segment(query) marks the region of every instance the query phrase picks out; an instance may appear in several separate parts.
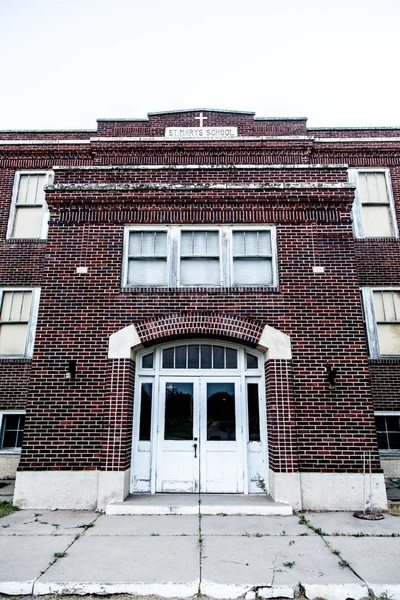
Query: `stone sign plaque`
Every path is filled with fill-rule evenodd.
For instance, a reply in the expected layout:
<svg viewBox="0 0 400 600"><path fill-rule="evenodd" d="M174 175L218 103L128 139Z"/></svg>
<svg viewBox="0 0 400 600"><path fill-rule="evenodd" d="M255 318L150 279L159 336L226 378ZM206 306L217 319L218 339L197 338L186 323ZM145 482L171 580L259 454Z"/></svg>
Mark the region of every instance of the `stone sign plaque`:
<svg viewBox="0 0 400 600"><path fill-rule="evenodd" d="M227 139L237 137L237 127L167 127L165 130L165 138L172 140L182 139L186 140L207 139Z"/></svg>

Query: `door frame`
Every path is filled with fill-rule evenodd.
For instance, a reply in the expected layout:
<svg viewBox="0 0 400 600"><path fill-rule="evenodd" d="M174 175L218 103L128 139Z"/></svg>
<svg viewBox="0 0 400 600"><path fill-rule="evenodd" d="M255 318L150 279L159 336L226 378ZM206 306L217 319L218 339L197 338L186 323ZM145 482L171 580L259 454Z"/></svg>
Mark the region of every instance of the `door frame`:
<svg viewBox="0 0 400 600"><path fill-rule="evenodd" d="M260 441L262 445L261 450L265 467L264 477L265 483L265 493L268 493L268 438L266 412L265 381L264 367L265 355L261 352L240 344L227 342L223 339L181 339L139 350L136 354L135 392L133 416L131 470L130 493L156 493L156 477L160 431L159 430L161 404L159 400L160 396L160 381L165 378L188 381L198 377L203 380L240 379L240 385L238 398L240 413L242 432L242 446L243 494L249 494L248 452L249 434L247 403L247 383L259 382ZM161 364L162 350L178 346L198 344L217 345L238 350L238 369L162 369ZM153 382L153 396L151 416L151 442L139 442L141 382ZM149 485L144 489L137 487L137 469L140 446L146 446L150 454L150 470ZM246 368L246 352L258 356L258 368L250 370ZM154 353L154 362L151 368L142 369L142 357L150 353Z"/></svg>

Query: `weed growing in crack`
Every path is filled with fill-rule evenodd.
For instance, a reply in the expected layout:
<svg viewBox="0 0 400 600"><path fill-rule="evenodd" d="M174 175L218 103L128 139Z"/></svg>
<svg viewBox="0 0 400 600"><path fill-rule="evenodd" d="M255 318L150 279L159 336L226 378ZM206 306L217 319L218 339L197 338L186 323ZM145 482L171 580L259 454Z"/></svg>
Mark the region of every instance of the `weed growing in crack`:
<svg viewBox="0 0 400 600"><path fill-rule="evenodd" d="M302 524L307 525L308 525L308 522L304 515L301 515L299 519L299 524L304 525Z"/></svg>
<svg viewBox="0 0 400 600"><path fill-rule="evenodd" d="M343 559L341 559L338 564L342 568L350 567L350 563L347 561Z"/></svg>
<svg viewBox="0 0 400 600"><path fill-rule="evenodd" d="M65 557L66 555L67 557L67 552L63 551L65 552L56 552L55 551L54 556L56 559Z"/></svg>
<svg viewBox="0 0 400 600"><path fill-rule="evenodd" d="M288 568L291 569L294 567L295 563L295 561L289 562L290 561L283 563L283 566Z"/></svg>
<svg viewBox="0 0 400 600"><path fill-rule="evenodd" d="M151 533L152 538L153 537L157 537L161 535L158 533Z"/></svg>

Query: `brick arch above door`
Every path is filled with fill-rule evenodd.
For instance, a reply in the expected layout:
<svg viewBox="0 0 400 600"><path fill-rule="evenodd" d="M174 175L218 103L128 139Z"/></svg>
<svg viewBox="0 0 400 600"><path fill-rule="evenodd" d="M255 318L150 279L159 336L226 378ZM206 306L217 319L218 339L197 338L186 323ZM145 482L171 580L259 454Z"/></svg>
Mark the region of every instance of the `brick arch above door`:
<svg viewBox="0 0 400 600"><path fill-rule="evenodd" d="M108 355L109 359L124 358L130 358L134 351L145 345L150 345L173 339L193 337L203 337L229 340L256 348L267 353L267 359L292 359L290 337L281 331L267 325L263 326L256 322L219 314L210 315L200 314L191 314L189 315L172 315L144 321L124 327L110 336Z"/></svg>

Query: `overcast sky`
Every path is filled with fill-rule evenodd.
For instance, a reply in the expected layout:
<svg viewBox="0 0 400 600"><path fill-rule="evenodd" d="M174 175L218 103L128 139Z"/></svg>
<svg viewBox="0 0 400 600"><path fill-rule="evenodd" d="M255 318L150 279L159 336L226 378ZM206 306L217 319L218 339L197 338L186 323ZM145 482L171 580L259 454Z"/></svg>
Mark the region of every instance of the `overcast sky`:
<svg viewBox="0 0 400 600"><path fill-rule="evenodd" d="M308 117L308 126L400 126L400 0L0 0L0 129L95 129L97 117L142 118L149 112L191 108L214 108L253 111L260 117Z"/></svg>

